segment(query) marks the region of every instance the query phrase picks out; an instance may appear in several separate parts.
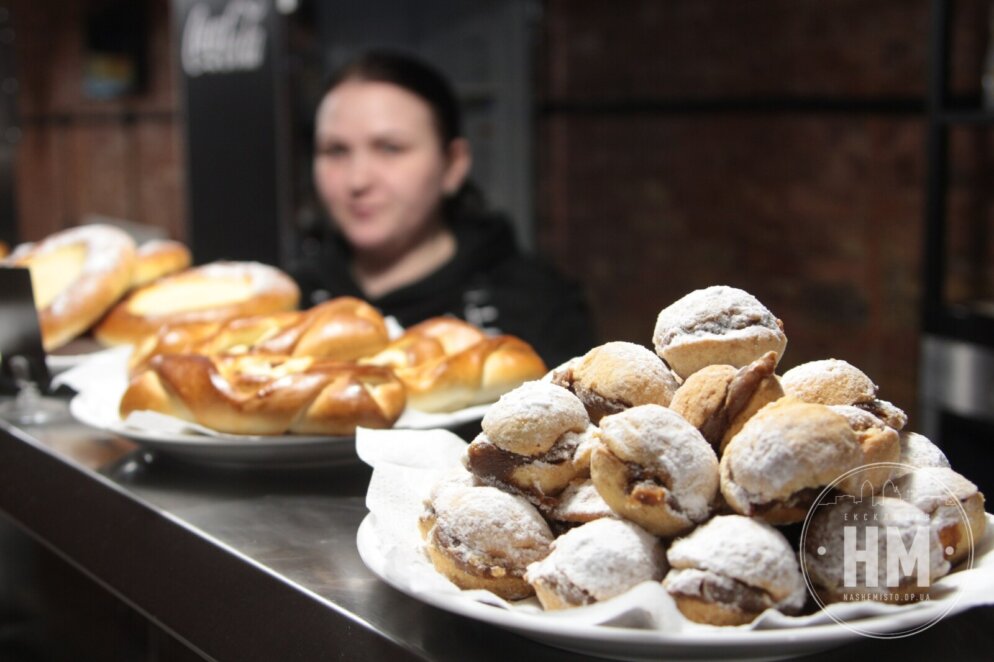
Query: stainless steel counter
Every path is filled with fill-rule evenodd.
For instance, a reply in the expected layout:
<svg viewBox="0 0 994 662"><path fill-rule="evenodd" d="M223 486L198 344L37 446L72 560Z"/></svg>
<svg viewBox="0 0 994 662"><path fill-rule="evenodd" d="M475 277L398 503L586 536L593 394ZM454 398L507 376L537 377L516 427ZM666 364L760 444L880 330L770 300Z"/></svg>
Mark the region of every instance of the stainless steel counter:
<svg viewBox="0 0 994 662"><path fill-rule="evenodd" d="M86 428L67 419L63 422L19 429L0 421L0 511L25 531L204 657L220 660L415 659L448 660L585 659L489 626L428 607L388 587L366 569L355 550L355 532L365 514L364 497L370 472L362 466L273 473L213 469L150 456L131 443ZM858 657L887 654L987 660L994 649L994 609L977 609L947 620L915 637L894 641L864 640L810 659L835 659L840 653Z"/></svg>

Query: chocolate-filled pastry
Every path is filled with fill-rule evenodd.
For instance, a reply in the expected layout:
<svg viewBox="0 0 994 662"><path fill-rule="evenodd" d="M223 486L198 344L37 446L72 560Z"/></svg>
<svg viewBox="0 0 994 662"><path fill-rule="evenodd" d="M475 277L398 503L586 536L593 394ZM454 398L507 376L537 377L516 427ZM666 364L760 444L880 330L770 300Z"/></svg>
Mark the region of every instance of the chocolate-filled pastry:
<svg viewBox="0 0 994 662"><path fill-rule="evenodd" d="M552 542L552 550L544 559L528 566L525 578L534 588L539 601L546 610L557 610L592 604L612 598L645 581L658 581L665 573L665 555L659 540L631 522L611 518L596 520L569 531Z"/></svg>
<svg viewBox="0 0 994 662"><path fill-rule="evenodd" d="M879 418L865 409L850 405L831 405L831 409L845 417L854 433L863 453L865 465L884 463L892 465L900 460L900 440L898 432L886 424ZM870 483L874 494L879 494L887 481L891 478L894 470L894 466L877 466L860 472L859 479Z"/></svg>
<svg viewBox="0 0 994 662"><path fill-rule="evenodd" d="M586 411L576 396L565 389L546 382L528 382L504 395L486 413L482 422L482 431L467 448L466 467L485 483L524 495L538 505L552 507L553 499L579 473L573 462L575 452L589 423Z"/></svg>
<svg viewBox="0 0 994 662"><path fill-rule="evenodd" d="M533 590L523 577L528 565L542 559L549 553L553 536L548 526L534 507L524 499L489 486L473 487L451 485L442 489L436 489L419 521L419 527L425 540L427 553L436 570L462 589L485 589L509 600L522 599L532 594Z"/></svg>
<svg viewBox="0 0 994 662"><path fill-rule="evenodd" d="M598 492L617 514L638 524L654 535L672 537L684 532L708 518L718 486L718 462L714 451L697 430L676 413L662 406L649 404L638 406L602 419L598 436L602 445L594 450L591 462L591 476Z"/></svg>
<svg viewBox="0 0 994 662"><path fill-rule="evenodd" d="M936 530L946 558L953 566L968 556L986 529L985 502L984 496L973 483L960 474L947 467L923 467L909 473L896 480L895 495L919 508L927 514Z"/></svg>
<svg viewBox="0 0 994 662"><path fill-rule="evenodd" d="M903 411L889 402L877 397L878 388L866 374L846 361L835 359L824 359L801 364L785 372L781 378L781 383L786 394L807 402L829 405L851 405L864 409L879 418L886 424L899 431L907 424L907 416Z"/></svg>
<svg viewBox="0 0 994 662"><path fill-rule="evenodd" d="M553 373L552 381L574 393L585 406L592 422L597 423L604 416L614 414L634 406L645 404L669 405L671 400L679 385L678 379L663 361L651 351L635 343L615 341L596 347L579 359L563 366Z"/></svg>
<svg viewBox="0 0 994 662"><path fill-rule="evenodd" d="M826 406L801 402L789 397L785 397L765 407L748 421L726 448L720 463L721 491L729 506L737 513L762 519L772 524L789 524L803 521L810 506L824 488L846 472L863 464L863 455L854 433L845 418ZM853 489L848 481L839 486L845 489Z"/></svg>
<svg viewBox="0 0 994 662"><path fill-rule="evenodd" d="M614 512L597 491L595 486L590 478L576 478L567 486L559 496L556 504L547 514L548 519L564 528L582 524L606 517L615 517Z"/></svg>
<svg viewBox="0 0 994 662"><path fill-rule="evenodd" d="M900 451L899 464L917 468L932 467L950 467L950 463L942 450L926 437L918 433L903 430L900 434ZM903 468L897 468L894 473L895 478L905 474L907 470Z"/></svg>
<svg viewBox="0 0 994 662"><path fill-rule="evenodd" d="M716 625L739 625L751 622L766 609L773 608L789 614L798 612L805 604L807 593L795 552L782 534L766 523L738 515L716 516L686 536L673 542L667 553L671 569L663 581L663 585L674 599L681 612L691 621Z"/></svg>
<svg viewBox="0 0 994 662"><path fill-rule="evenodd" d="M949 571L950 565L943 557L943 549L936 530L930 526L929 516L914 505L893 497L874 497L860 500L837 499L832 503L819 505L807 528L802 559L809 578L822 603L845 602L873 599L894 603L914 601L930 591L931 585ZM927 545L927 568L919 572L918 562L908 568L900 563L891 569L887 559L888 539L896 535L906 551L914 549L916 537ZM858 549L864 553L874 554L865 547L875 539L877 544L875 564L868 562L846 563L847 537L852 545L853 535ZM867 569L876 565L876 577L867 575ZM889 569L898 573L888 580ZM919 575L924 580L925 586L918 585ZM876 535L866 535L872 529Z"/></svg>
<svg viewBox="0 0 994 662"><path fill-rule="evenodd" d="M784 393L774 372L776 367L777 357L774 352L769 352L746 367L738 368L728 365L714 365L705 367L691 375L679 388L670 404L670 408L682 416L699 430L716 451L722 452L730 440L753 415L766 405L782 397Z"/></svg>
<svg viewBox="0 0 994 662"><path fill-rule="evenodd" d="M656 352L683 380L707 365L725 364L741 368L771 351L781 358L787 343L782 322L752 295L740 289L726 286L712 286L688 294L662 310L658 316L653 337Z"/></svg>

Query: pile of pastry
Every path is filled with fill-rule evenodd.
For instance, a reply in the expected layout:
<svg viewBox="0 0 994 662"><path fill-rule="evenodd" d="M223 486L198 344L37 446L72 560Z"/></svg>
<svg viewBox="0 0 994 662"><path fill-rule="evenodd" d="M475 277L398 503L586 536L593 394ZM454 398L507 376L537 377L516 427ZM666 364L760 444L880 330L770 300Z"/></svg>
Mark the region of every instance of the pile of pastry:
<svg viewBox="0 0 994 662"><path fill-rule="evenodd" d="M571 608L609 599L644 581L660 581L683 614L693 621L717 625L744 625L769 608L795 615L813 607L799 558L820 604L861 598L905 602L927 593L929 585L969 555L985 529L984 498L972 483L952 470L942 452L924 436L902 430L908 419L898 407L878 397L877 388L866 374L845 361L830 359L802 364L778 376L776 368L787 342L782 323L751 294L720 285L690 293L660 312L653 337L655 353L637 343L609 342L504 395L484 416L481 434L468 446L463 465L434 486L418 524L433 566L462 589L488 589L510 601L536 595L545 609ZM927 583L919 586L922 568L902 560L895 580L883 549L890 535L899 535L906 550L918 549ZM848 528L854 528L863 559L850 574L843 560ZM888 534L869 532L884 519ZM810 508L814 514L800 533Z"/></svg>
<svg viewBox="0 0 994 662"><path fill-rule="evenodd" d="M384 428L392 426L408 406L427 412L446 412L493 401L508 390L546 373L546 366L528 343L512 336L489 337L474 326L453 318L437 318L415 325L391 342L384 316L364 301L347 297L331 300L305 311L295 310L300 297L296 283L280 269L254 262L218 262L190 268L190 250L176 241L159 241L136 247L129 235L110 225L87 225L57 233L40 242L20 246L0 264L29 268L45 347L52 351L89 330L103 346L132 345L127 388L118 407L123 419L135 411L148 410L179 417L225 433L264 435L291 434L350 435L358 426Z"/></svg>

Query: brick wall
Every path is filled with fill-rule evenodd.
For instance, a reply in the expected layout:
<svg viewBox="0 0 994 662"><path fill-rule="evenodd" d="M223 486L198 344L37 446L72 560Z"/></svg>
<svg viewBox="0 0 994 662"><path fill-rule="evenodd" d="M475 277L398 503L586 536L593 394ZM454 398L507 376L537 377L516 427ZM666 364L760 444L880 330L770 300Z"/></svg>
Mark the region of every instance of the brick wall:
<svg viewBox="0 0 994 662"><path fill-rule="evenodd" d="M91 214L120 218L159 227L174 238L184 238L184 187L179 113L172 50L169 0L144 0L147 11L147 81L144 93L112 101L89 100L83 93L84 14L90 9L106 4L96 0L39 1L13 0L10 4L15 36L15 57L19 84L18 107L22 131L17 157L17 208L21 240L35 240L63 227L73 226Z"/></svg>
<svg viewBox="0 0 994 662"><path fill-rule="evenodd" d="M601 337L649 343L658 309L694 288L724 282L752 291L784 320L789 341L782 368L815 358L841 357L864 369L881 386L882 396L915 412L919 336L925 137L924 100L928 67L929 1L893 0L867 3L854 0L727 2L720 0L624 1L551 0L547 3L539 88L544 111L540 115L540 246L589 289ZM978 92L981 54L985 45L984 2L959 2L954 23L953 86L958 94ZM966 144L953 146L957 153L970 151Z"/></svg>

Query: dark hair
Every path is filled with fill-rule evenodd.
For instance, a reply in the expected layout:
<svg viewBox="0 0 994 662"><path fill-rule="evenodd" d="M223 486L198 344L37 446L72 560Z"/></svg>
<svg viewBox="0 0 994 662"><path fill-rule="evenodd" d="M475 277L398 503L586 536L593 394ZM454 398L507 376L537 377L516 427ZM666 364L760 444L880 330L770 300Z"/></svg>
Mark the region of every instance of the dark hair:
<svg viewBox="0 0 994 662"><path fill-rule="evenodd" d="M398 86L416 95L428 104L443 150L447 150L452 140L463 137L461 114L457 98L447 78L431 65L413 55L397 51L383 50L369 50L351 60L335 71L327 80L321 95L322 99L338 86L348 81L382 82ZM476 213L485 211L487 206L486 199L482 192L468 177L459 190L443 201L443 214L448 220L461 213Z"/></svg>
<svg viewBox="0 0 994 662"><path fill-rule="evenodd" d="M452 140L463 136L458 100L450 84L440 72L425 62L413 56L399 52L383 50L374 50L365 52L335 71L327 81L323 91L322 98L341 84L351 80L389 83L403 88L424 100L430 107L435 125L443 146L447 147Z"/></svg>

